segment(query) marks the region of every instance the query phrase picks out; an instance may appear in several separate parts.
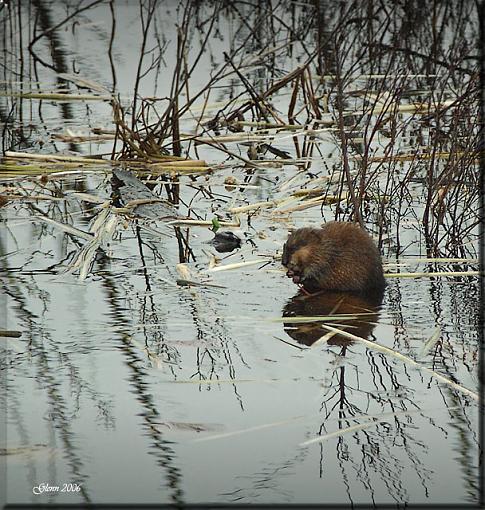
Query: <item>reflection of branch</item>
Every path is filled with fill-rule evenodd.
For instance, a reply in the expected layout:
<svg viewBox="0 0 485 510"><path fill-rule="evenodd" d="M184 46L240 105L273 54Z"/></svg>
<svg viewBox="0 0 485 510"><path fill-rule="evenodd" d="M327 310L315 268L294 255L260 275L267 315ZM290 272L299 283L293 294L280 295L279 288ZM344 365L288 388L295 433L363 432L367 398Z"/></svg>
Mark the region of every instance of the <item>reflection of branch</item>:
<svg viewBox="0 0 485 510"><path fill-rule="evenodd" d="M33 53L32 52L32 47L38 40L56 30L59 28L71 19L76 16L80 13L91 8L96 5L105 1L103 0L96 0L88 5L75 11L70 15L62 21L53 27L51 27L32 39L28 46L29 52ZM37 8L42 8L39 1L33 3L37 4Z"/></svg>
<svg viewBox="0 0 485 510"><path fill-rule="evenodd" d="M467 388L456 383L436 372L406 356L394 350L372 341L367 340L361 337L359 337L341 329L335 328L326 324L322 324L321 327L339 334L352 340L362 343L369 348L383 353L387 355L390 355L418 369L426 372L433 377L446 384L476 400L480 399L479 398L478 394Z"/></svg>
<svg viewBox="0 0 485 510"><path fill-rule="evenodd" d="M400 52L404 53L408 55L416 56L425 60L444 67L452 71L459 71L471 76L475 75L477 71L471 71L465 68L456 66L451 63L436 58L429 55L424 54L412 49L408 48L401 48L380 43L371 43L373 44L364 43L364 45L370 49L372 47L393 52Z"/></svg>
<svg viewBox="0 0 485 510"><path fill-rule="evenodd" d="M20 323L24 325L23 329L28 337L29 352L35 353L31 361L35 371L35 380L45 389L47 413L52 427L50 431L54 438L58 434L63 447L63 451L72 477L70 481L78 483L81 487L82 499L87 503L91 502L87 482L89 478L88 474L84 471L85 467L82 459L78 454L72 420L68 414L68 405L61 391L62 386L58 372L51 367L51 352L47 344L47 340L53 343L49 332L45 330L43 326L39 326L40 317L30 311L31 306L27 306L27 300L22 289L26 284L19 277L14 280L9 278L9 287L5 287L1 290L16 303L16 310ZM67 368L73 368L68 364L62 364ZM20 412L16 415L20 420ZM16 423L17 427L22 423Z"/></svg>
<svg viewBox="0 0 485 510"><path fill-rule="evenodd" d="M106 301L111 314L118 324L116 339L119 343L119 348L123 355L130 372L129 380L140 409L140 414L142 421L142 426L152 441L152 445L149 454L154 455L161 472L165 474L167 480L167 484L170 489L168 497L176 506L180 506L183 501L182 476L180 470L176 465L176 455L169 441L167 441L157 425L162 419L160 413L147 384L145 370L140 364L136 351L134 351L131 339L132 335L130 322L127 318L124 302L124 294L118 290L116 278L106 276L103 281L103 285L107 293Z"/></svg>
<svg viewBox="0 0 485 510"><path fill-rule="evenodd" d="M145 259L143 251L143 242L141 237L140 226L136 222L135 229L138 243L138 247L142 264L142 266L144 274L146 286L146 290L147 292L151 292L151 286L146 265Z"/></svg>

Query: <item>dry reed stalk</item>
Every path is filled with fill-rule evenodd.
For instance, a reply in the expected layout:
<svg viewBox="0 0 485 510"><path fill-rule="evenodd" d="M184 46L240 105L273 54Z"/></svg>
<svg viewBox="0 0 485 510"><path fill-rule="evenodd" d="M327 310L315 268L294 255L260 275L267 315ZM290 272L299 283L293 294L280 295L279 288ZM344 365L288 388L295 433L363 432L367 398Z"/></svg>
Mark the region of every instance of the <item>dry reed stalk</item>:
<svg viewBox="0 0 485 510"><path fill-rule="evenodd" d="M282 214L286 214L307 209L318 205L327 204L325 205L342 202L342 201L347 199L347 193L343 193L340 197L336 196L329 195L321 196L316 197L305 200L299 205L291 207L278 209L272 212L275 213Z"/></svg>
<svg viewBox="0 0 485 510"><path fill-rule="evenodd" d="M244 262L229 264L221 266L216 266L205 270L205 272L217 272L226 271L243 268L255 265L262 264L272 261L272 258L262 258L259 260L255 260Z"/></svg>
<svg viewBox="0 0 485 510"><path fill-rule="evenodd" d="M88 88L97 92L104 94L109 94L109 90L105 87L97 82L84 78L80 76L67 73L59 73L56 75L66 81L69 81L84 88Z"/></svg>
<svg viewBox="0 0 485 510"><path fill-rule="evenodd" d="M86 142L98 142L112 140L115 138L115 135L80 135L70 134L72 135L58 134L55 133L51 135L51 138L65 142L83 143Z"/></svg>
<svg viewBox="0 0 485 510"><path fill-rule="evenodd" d="M346 331L338 329L328 325L322 324L321 327L354 341L364 344L367 348L378 351L391 356L416 368L427 373L438 380L447 384L453 388L467 395L476 400L479 400L479 395L475 392L454 382L438 373L418 363L412 359L394 350L372 341L370 341L352 334Z"/></svg>
<svg viewBox="0 0 485 510"><path fill-rule="evenodd" d="M51 171L59 171L59 167L64 168L78 168L80 164L73 162L43 162L39 161L37 164L33 165L29 164L21 163L16 159L3 158L4 164L0 164L0 170L10 171L14 172L22 170L29 171L40 171L45 170L46 172Z"/></svg>
<svg viewBox="0 0 485 510"><path fill-rule="evenodd" d="M462 152L444 152L422 153L414 152L416 153L401 154L397 154L389 156L373 156L366 159L367 163L386 162L393 162L414 161L434 159L445 159L468 156L468 153ZM358 155L356 155L349 158L355 161L360 161L364 158ZM479 157L473 159L473 161L479 164Z"/></svg>
<svg viewBox="0 0 485 510"><path fill-rule="evenodd" d="M333 432L319 436L303 442L298 446L306 447L312 444L317 444L332 438L339 437L350 433L354 433L360 430L364 430L382 423L390 423L394 422L397 416L406 416L416 414L422 414L426 410L419 409L411 410L385 413L379 416L365 416L359 417L370 421L359 424L339 429ZM438 408L441 410L459 409L459 406L451 406L453 407ZM352 420L356 420L360 418L352 416Z"/></svg>
<svg viewBox="0 0 485 510"><path fill-rule="evenodd" d="M92 240L94 236L91 234L76 228L71 225L66 224L58 222L46 216L37 215L32 218L38 220L51 224L69 234L79 237L88 241Z"/></svg>
<svg viewBox="0 0 485 510"><path fill-rule="evenodd" d="M412 257L408 258L407 257L396 260L392 259L387 260L388 263L394 263L396 262L400 264L417 263L423 262L424 263L458 263L475 264L479 263L479 259L473 258L448 258L444 257L434 258L432 257L428 258L420 257L416 258Z"/></svg>
<svg viewBox="0 0 485 510"><path fill-rule="evenodd" d="M88 94L78 94L56 93L27 93L5 92L0 92L0 97L13 97L27 99L35 99L61 102L62 101L109 101L113 98L110 96L103 96Z"/></svg>
<svg viewBox="0 0 485 510"><path fill-rule="evenodd" d="M245 132L245 133L230 135L220 135L216 137L205 137L196 135L192 136L189 135L186 139L181 140L190 140L196 138L196 145L203 144L208 142L229 143L243 143L254 142L267 143L272 141L275 139L275 135L269 134L256 134L252 132Z"/></svg>
<svg viewBox="0 0 485 510"><path fill-rule="evenodd" d="M5 151L5 157L13 159L27 159L43 161L76 162L80 163L93 164L104 164L108 165L111 164L111 160L97 159L93 158L63 155L49 155L28 153L11 151Z"/></svg>
<svg viewBox="0 0 485 510"><path fill-rule="evenodd" d="M426 355L440 339L442 334L440 326L439 328L439 325L431 336L424 344L420 350L417 355L419 359L420 358Z"/></svg>
<svg viewBox="0 0 485 510"><path fill-rule="evenodd" d="M281 202L281 198L280 200L272 200L250 204L249 205L230 208L227 211L233 214L237 214L255 210L260 209L272 208L280 202Z"/></svg>
<svg viewBox="0 0 485 510"><path fill-rule="evenodd" d="M167 166L160 164L161 165L155 168L151 168L148 172L154 175L163 175L170 174L173 178L178 176L180 174L188 175L189 174L199 174L209 172L212 170L211 167L206 166L192 167L181 166L179 167ZM170 185L174 185L174 181L168 181Z"/></svg>
<svg viewBox="0 0 485 510"><path fill-rule="evenodd" d="M385 74L358 74L354 75L350 74L348 77L349 80L369 80L384 79L407 78L430 78L439 76L434 74L406 74L408 73L396 74L387 73ZM318 75L314 75L314 79L319 80L333 80L337 78L337 75L333 74L321 75L316 74Z"/></svg>
<svg viewBox="0 0 485 510"><path fill-rule="evenodd" d="M477 276L481 274L480 271L443 271L441 272L418 272L410 273L412 272L404 273L386 273L384 277L393 278L391 277L402 278L409 278L432 277L450 277L473 276Z"/></svg>
<svg viewBox="0 0 485 510"><path fill-rule="evenodd" d="M168 221L166 225L179 226L201 226L205 227L209 226L213 226L213 221L203 220L181 219L183 220L176 220ZM234 228L238 228L241 226L239 222L229 222L219 221L219 225L223 227Z"/></svg>
<svg viewBox="0 0 485 510"><path fill-rule="evenodd" d="M0 199L6 199L9 201L14 201L18 200L23 201L45 201L62 202L66 200L66 198L62 198L45 195L28 195L18 194L0 193Z"/></svg>
<svg viewBox="0 0 485 510"><path fill-rule="evenodd" d="M162 166L165 168L176 167L174 168L185 167L206 167L207 165L206 160L197 160L187 159L185 160L165 161L162 163L152 163L148 165L151 169L152 168L156 169Z"/></svg>
<svg viewBox="0 0 485 510"><path fill-rule="evenodd" d="M446 101L439 103L429 104L431 103L421 103L411 104L397 105L393 108L396 112L403 113L410 113L425 114L454 106L458 106L456 100ZM389 110L391 106L379 107L373 106L369 109L365 109L363 114L370 115L375 115L380 114ZM345 113L348 114L353 113L347 110Z"/></svg>

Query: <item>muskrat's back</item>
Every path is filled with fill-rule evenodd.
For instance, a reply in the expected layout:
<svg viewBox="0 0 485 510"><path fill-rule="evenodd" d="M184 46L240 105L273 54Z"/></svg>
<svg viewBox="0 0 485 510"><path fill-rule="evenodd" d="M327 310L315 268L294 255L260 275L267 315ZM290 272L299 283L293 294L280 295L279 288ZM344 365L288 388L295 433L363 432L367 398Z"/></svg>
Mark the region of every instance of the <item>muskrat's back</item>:
<svg viewBox="0 0 485 510"><path fill-rule="evenodd" d="M382 292L385 286L381 258L373 239L363 230L353 223L332 221L323 225L322 228L301 228L292 233L285 244L283 250L282 262L288 269L287 276L291 277L295 283L301 284L307 291L314 292L318 290L334 290L364 293L369 292Z"/></svg>

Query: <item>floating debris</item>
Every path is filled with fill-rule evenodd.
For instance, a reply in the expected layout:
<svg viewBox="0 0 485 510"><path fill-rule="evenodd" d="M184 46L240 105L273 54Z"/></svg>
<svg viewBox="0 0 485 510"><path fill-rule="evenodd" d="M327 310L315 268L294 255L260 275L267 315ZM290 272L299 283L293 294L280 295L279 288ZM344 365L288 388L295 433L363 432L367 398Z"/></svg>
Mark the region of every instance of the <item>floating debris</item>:
<svg viewBox="0 0 485 510"><path fill-rule="evenodd" d="M136 215L153 219L175 219L180 217L177 210L173 205L166 201L161 199L151 192L149 188L134 175L129 171L121 169L113 169L113 176L111 180L113 191L113 197L114 203L120 207L128 207Z"/></svg>
<svg viewBox="0 0 485 510"><path fill-rule="evenodd" d="M221 253L231 252L241 247L241 239L230 231L224 231L220 232L217 232L212 240L207 243L211 244L216 250Z"/></svg>

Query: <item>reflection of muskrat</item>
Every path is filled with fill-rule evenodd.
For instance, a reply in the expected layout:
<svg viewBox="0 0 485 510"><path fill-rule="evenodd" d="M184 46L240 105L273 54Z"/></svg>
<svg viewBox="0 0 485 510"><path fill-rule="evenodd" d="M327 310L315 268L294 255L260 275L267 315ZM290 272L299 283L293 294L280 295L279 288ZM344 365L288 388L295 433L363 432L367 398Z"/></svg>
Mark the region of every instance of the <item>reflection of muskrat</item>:
<svg viewBox="0 0 485 510"><path fill-rule="evenodd" d="M368 339L379 319L379 311L382 301L383 293L366 296L345 292L324 291L310 295L306 295L300 292L286 303L283 309L283 317L290 318L284 325L285 332L292 338L301 344L311 345L317 340L323 337L327 332L321 325L326 323L333 326L337 323L337 328L348 331L361 338ZM347 345L351 342L345 336L338 334L333 334L326 343L329 345ZM317 317L333 316L336 320L335 322L328 322L324 320L292 323L291 318Z"/></svg>
<svg viewBox="0 0 485 510"><path fill-rule="evenodd" d="M385 286L381 259L377 248L369 234L353 223L332 221L325 224L320 228L301 228L292 233L283 247L282 264L287 267L287 276L292 278L293 282L302 285L306 291L313 292L320 290L352 292L365 294L372 293L381 293Z"/></svg>

